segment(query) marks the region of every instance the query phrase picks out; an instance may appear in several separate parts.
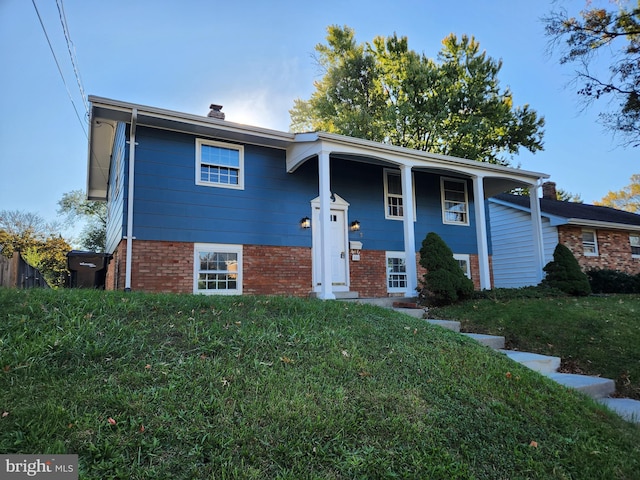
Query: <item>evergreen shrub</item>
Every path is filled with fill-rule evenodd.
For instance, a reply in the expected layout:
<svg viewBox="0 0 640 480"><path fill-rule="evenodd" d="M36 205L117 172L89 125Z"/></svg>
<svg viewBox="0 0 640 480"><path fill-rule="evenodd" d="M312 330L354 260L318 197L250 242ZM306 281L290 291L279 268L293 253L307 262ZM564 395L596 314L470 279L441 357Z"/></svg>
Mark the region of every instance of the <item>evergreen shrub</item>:
<svg viewBox="0 0 640 480"><path fill-rule="evenodd" d="M564 245L558 244L555 249L553 255L553 261L549 262L543 269L546 273L546 277L542 282L542 286L547 286L558 289L572 296L585 296L591 294L591 288L586 274L581 269L576 259L571 251Z"/></svg>
<svg viewBox="0 0 640 480"><path fill-rule="evenodd" d="M636 293L640 293L640 275L632 275L621 271L610 269L591 269L587 271L587 275L591 288L594 293L620 293L625 294Z"/></svg>
<svg viewBox="0 0 640 480"><path fill-rule="evenodd" d="M453 252L435 232L429 232L423 241L420 251L420 265L428 271L423 275L421 296L429 303L435 305L446 305L463 299L470 298L474 290L473 282L466 276L453 256Z"/></svg>

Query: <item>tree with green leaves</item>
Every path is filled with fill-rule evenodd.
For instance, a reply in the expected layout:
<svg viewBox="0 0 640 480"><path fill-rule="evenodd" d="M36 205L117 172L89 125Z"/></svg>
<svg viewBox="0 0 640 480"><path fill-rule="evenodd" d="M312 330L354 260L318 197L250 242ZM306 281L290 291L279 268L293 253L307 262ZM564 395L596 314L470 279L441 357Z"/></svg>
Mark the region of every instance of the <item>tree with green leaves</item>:
<svg viewBox="0 0 640 480"><path fill-rule="evenodd" d="M560 51L560 63L576 65L575 81L578 94L588 102L602 98L608 99L613 108L600 114L600 119L605 127L615 133L622 134L625 145L640 146L640 0L627 2L610 2L610 9L597 7L590 1L586 2L585 9L576 16L570 15L566 10L554 11L544 19L546 31L551 40L550 49ZM604 70L597 67L603 62L610 64Z"/></svg>
<svg viewBox="0 0 640 480"><path fill-rule="evenodd" d="M455 259L452 251L446 244L441 237L434 232L429 232L423 241L420 251L420 265L426 269L421 282L422 286L422 296L430 303L437 305L445 305L470 297L474 290L473 282L466 276Z"/></svg>
<svg viewBox="0 0 640 480"><path fill-rule="evenodd" d="M640 213L640 174L633 174L630 179L630 184L618 191L610 191L599 201L593 203L596 205L605 206L627 211L634 213Z"/></svg>
<svg viewBox="0 0 640 480"><path fill-rule="evenodd" d="M57 225L48 223L39 214L28 212L2 210L0 214L0 253L10 259L15 252L19 252L27 263L41 271L48 284L53 287L64 286L68 274L66 254L71 250L70 244L57 233Z"/></svg>
<svg viewBox="0 0 640 480"><path fill-rule="evenodd" d="M296 99L291 112L291 131L322 130L391 144L404 147L492 163L510 164L509 157L523 148L535 152L542 149L544 119L528 106L514 106L511 91L501 88L497 77L503 64L481 52L479 44L473 37L449 35L443 41L436 61L409 49L407 37L376 37L372 43L356 43L354 31L348 27L330 26L328 30L327 43L316 45L317 61L324 72L323 78L315 83L315 91L309 100Z"/></svg>
<svg viewBox="0 0 640 480"><path fill-rule="evenodd" d="M81 247L89 251L104 252L106 244L107 208L106 202L92 201L87 199L86 196L82 190L75 190L64 194L58 204L59 205L58 214L64 216L67 224L73 223L79 220L84 220L86 223L80 234L80 241Z"/></svg>

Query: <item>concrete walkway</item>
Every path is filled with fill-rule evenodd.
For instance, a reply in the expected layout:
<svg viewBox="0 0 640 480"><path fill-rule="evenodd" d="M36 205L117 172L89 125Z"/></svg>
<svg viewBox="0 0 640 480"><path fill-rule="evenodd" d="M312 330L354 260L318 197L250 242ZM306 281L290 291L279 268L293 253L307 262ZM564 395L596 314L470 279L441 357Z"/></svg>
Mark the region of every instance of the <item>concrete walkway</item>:
<svg viewBox="0 0 640 480"><path fill-rule="evenodd" d="M480 334L461 333L485 345L504 353L508 358L542 374L562 385L579 391L595 399L626 420L631 422L640 424L640 401L627 398L615 398L610 396L615 395L615 383L612 379L590 376L557 372L561 362L560 358L527 352L504 350L505 342L505 337ZM403 302L401 307L394 307L394 310L417 318L424 318L426 313L424 309L416 307L412 308L410 302ZM460 323L455 321L427 319L428 323L460 333Z"/></svg>

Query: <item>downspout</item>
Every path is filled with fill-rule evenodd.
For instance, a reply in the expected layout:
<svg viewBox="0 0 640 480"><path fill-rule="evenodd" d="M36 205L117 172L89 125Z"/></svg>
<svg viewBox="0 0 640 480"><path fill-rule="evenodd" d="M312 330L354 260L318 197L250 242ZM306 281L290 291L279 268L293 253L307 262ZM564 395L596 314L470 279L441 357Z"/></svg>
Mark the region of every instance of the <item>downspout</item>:
<svg viewBox="0 0 640 480"><path fill-rule="evenodd" d="M534 184L532 186L530 193L530 204L533 238L534 253L536 261L536 277L537 283L541 282L544 276L543 272L543 268L545 264L544 239L542 225L540 205L540 201L538 195L538 191L543 181L542 177Z"/></svg>
<svg viewBox="0 0 640 480"><path fill-rule="evenodd" d="M135 158L137 115L137 109L133 107L131 117L129 148L128 188L127 213L127 237L126 253L125 276L125 292L131 291L132 250L132 242L134 238L133 233L133 220L134 186Z"/></svg>

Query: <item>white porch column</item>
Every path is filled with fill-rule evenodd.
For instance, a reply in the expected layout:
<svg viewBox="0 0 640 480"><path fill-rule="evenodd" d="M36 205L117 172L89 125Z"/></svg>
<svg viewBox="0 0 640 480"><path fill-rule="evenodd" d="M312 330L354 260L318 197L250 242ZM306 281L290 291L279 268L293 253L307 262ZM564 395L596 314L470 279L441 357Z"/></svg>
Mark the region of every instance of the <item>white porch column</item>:
<svg viewBox="0 0 640 480"><path fill-rule="evenodd" d="M321 289L318 298L325 299L334 299L336 298L333 292L332 277L331 238L330 211L331 196L330 183L330 159L329 152L322 150L318 156L319 168L319 188L320 210L319 214L320 224L320 259Z"/></svg>
<svg viewBox="0 0 640 480"><path fill-rule="evenodd" d="M487 233L483 179L480 175L473 177L474 203L476 227L476 232L478 248L479 269L480 279L480 287L482 290L491 289L491 281L489 259Z"/></svg>
<svg viewBox="0 0 640 480"><path fill-rule="evenodd" d="M541 217L540 212L540 203L538 195L538 190L541 184L535 184L530 187L530 205L532 228L533 246L534 250L533 254L536 261L536 279L538 284L543 278L543 268L545 264L544 242Z"/></svg>
<svg viewBox="0 0 640 480"><path fill-rule="evenodd" d="M410 297L416 296L417 280L415 237L413 190L412 174L411 167L407 165L400 166L401 176L401 182L402 186L404 242L405 260L405 266L407 278L407 286L406 295Z"/></svg>

